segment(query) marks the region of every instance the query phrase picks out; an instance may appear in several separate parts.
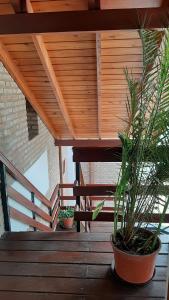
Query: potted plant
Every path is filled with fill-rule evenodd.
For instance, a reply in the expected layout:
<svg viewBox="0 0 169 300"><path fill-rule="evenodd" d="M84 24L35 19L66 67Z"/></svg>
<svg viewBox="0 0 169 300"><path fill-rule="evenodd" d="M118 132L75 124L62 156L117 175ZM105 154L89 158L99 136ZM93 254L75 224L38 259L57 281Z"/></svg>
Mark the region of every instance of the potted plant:
<svg viewBox="0 0 169 300"><path fill-rule="evenodd" d="M73 227L74 217L74 209L71 207L67 207L63 210L60 210L59 215L59 221L61 225L62 226L66 229L71 229Z"/></svg>
<svg viewBox="0 0 169 300"><path fill-rule="evenodd" d="M116 191L114 195L114 221L112 239L114 254L116 274L122 279L130 283L139 284L143 284L149 281L153 277L155 265L155 261L160 249L160 241L159 236L161 228L169 203L169 193L167 185L169 178L169 29L162 32L142 29L139 31L143 49L143 69L141 77L138 81L126 69L125 71L129 92L127 99L127 110L128 114L126 130L118 135L122 144L122 160L120 173ZM95 219L102 208L104 202L101 202L93 213L93 219ZM157 221L152 232L149 229L155 213Z"/></svg>

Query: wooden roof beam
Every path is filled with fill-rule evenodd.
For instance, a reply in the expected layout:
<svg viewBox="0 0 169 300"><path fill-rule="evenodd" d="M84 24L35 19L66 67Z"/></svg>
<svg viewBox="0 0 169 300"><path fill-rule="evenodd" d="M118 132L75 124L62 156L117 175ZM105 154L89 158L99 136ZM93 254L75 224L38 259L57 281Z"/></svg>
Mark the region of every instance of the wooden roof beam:
<svg viewBox="0 0 169 300"><path fill-rule="evenodd" d="M57 140L56 138L55 143L55 145L58 146L64 146L81 147L116 147L121 146L121 143L120 139L107 139L98 140L86 139L68 140Z"/></svg>
<svg viewBox="0 0 169 300"><path fill-rule="evenodd" d="M159 7L161 8L122 9L100 10L77 11L55 12L42 13L22 14L0 15L0 35L17 34L36 34L47 33L82 32L92 32L112 30L135 29L140 29L143 23L145 28L162 28L169 27L169 9L166 9L166 7Z"/></svg>
<svg viewBox="0 0 169 300"><path fill-rule="evenodd" d="M169 7L169 0L161 0L161 7L165 7L165 8Z"/></svg>
<svg viewBox="0 0 169 300"><path fill-rule="evenodd" d="M122 158L122 146L115 146L111 147L73 147L73 161L76 162L117 162L121 162Z"/></svg>
<svg viewBox="0 0 169 300"><path fill-rule="evenodd" d="M35 110L42 120L49 130L55 139L58 136L53 126L48 118L38 103L37 99L36 98L28 86L25 80L25 79L15 63L14 62L9 53L1 41L0 44L0 59L8 71L20 88L25 96L29 101Z"/></svg>
<svg viewBox="0 0 169 300"><path fill-rule="evenodd" d="M97 98L98 116L98 133L100 140L102 137L102 124L101 107L101 82L100 78L101 66L101 33L96 33L96 59L97 81Z"/></svg>
<svg viewBox="0 0 169 300"><path fill-rule="evenodd" d="M61 89L60 88L59 83L57 79L47 50L42 36L38 35L32 35L32 38L36 49L42 64L46 73L48 77L54 94L58 102L58 105L63 116L65 122L72 137L75 138L75 134L72 123L69 116L66 105L65 104ZM27 9L28 13L33 13L33 9L30 1L28 0L27 1Z"/></svg>

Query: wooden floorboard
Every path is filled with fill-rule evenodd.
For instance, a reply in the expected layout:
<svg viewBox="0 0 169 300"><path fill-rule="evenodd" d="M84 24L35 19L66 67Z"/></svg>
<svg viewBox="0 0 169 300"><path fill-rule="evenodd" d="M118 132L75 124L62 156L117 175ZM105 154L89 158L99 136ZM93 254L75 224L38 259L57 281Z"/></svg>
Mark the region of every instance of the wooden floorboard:
<svg viewBox="0 0 169 300"><path fill-rule="evenodd" d="M78 252L107 252L112 253L113 251L112 245L111 241L58 241L50 241L50 243L47 241L6 241L8 240L1 241L0 239L0 252L1 250L12 251L61 251L73 252L78 250ZM168 244L162 244L161 246L160 253L163 254L168 254Z"/></svg>
<svg viewBox="0 0 169 300"><path fill-rule="evenodd" d="M36 234L33 232L26 232L22 233L22 234L18 232L14 233L8 233L4 234L2 237L3 240L10 240L15 241L13 240L22 241L64 241L62 240L69 241L110 241L110 233L97 233L99 232L93 233L78 233L78 236L76 232L47 232L49 233L41 232L36 232ZM162 243L166 243L169 244L169 235L163 234L160 237Z"/></svg>
<svg viewBox="0 0 169 300"><path fill-rule="evenodd" d="M36 253L33 251L2 251L1 249L0 254L0 261L13 262L27 262L27 263L31 262L52 263L65 263L70 264L68 263L77 264L99 264L97 265L111 264L113 258L113 254L105 252L106 253L100 252L99 253L93 252L82 252L74 251L76 252L60 251L37 251ZM168 255L163 254L165 255L159 255L157 259L157 265L160 266L166 266L168 262Z"/></svg>
<svg viewBox="0 0 169 300"><path fill-rule="evenodd" d="M51 263L53 264L45 263L18 263L0 262L0 276L13 276L18 277L22 276L27 277L53 277L57 278L62 276L62 278L87 278L92 279L96 278L101 279L101 278L108 279L111 275L111 271L110 264L106 265L82 265L79 269L79 265L73 264L63 264ZM162 280L166 280L167 276L166 272L166 267L159 266L161 267L156 267L156 272L153 280L161 281Z"/></svg>
<svg viewBox="0 0 169 300"><path fill-rule="evenodd" d="M26 292L28 293L22 292L0 292L0 299L7 300L32 300L102 300L103 298L103 296L94 296L74 295L68 294L70 295L66 295L54 293L34 293ZM135 300L136 298L127 296L124 296L123 299L120 297L122 296L113 297L112 299L112 295L110 296L104 296L104 300ZM137 297L137 299L138 300L150 300L150 298L148 297L144 297L144 299L141 297ZM151 300L163 300L166 298L162 298L154 297L156 298L151 298ZM12 299L11 297L12 295Z"/></svg>
<svg viewBox="0 0 169 300"><path fill-rule="evenodd" d="M29 277L1 276L0 281L0 290L12 291L33 292L43 292L44 290L48 293L63 293L68 294L91 295L98 295L104 291L104 295L111 295L116 294L121 295L130 295L132 290L133 296L144 296L161 297L165 297L165 281L157 281L153 280L149 285L142 287L136 289L135 287L130 287L126 285L123 285L117 281L113 281L111 277L107 280L103 279L96 279L70 278L64 282L63 278L35 277Z"/></svg>
<svg viewBox="0 0 169 300"><path fill-rule="evenodd" d="M113 259L113 252L109 233L83 233L67 232L43 233L37 232L35 233L31 232L29 233L7 233L0 241L0 300L57 300L109 300L107 299L116 300L166 300L167 285L168 279L168 236L162 236L162 246L159 255L157 259L155 276L151 282L143 287L136 287L123 284L114 277L110 267Z"/></svg>

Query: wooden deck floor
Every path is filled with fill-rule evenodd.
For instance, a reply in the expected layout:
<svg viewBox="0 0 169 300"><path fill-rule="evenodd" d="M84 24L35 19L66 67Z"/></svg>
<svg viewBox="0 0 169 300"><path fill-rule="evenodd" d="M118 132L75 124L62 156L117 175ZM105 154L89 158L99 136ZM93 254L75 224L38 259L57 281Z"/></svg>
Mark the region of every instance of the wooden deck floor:
<svg viewBox="0 0 169 300"><path fill-rule="evenodd" d="M110 234L112 233L113 223L114 222L99 222L93 221L95 222L90 222L90 226L91 232L106 233L110 233Z"/></svg>
<svg viewBox="0 0 169 300"><path fill-rule="evenodd" d="M167 290L168 276L167 272L168 260L168 238L162 236L162 245L161 252L157 260L156 273L151 283L143 287L132 287L127 285L123 285L113 277L110 267L113 258L112 247L110 241L110 233L94 233L58 232L53 233L31 232L27 233L8 233L0 241L0 299L5 300L88 300L136 300L162 300L167 299Z"/></svg>

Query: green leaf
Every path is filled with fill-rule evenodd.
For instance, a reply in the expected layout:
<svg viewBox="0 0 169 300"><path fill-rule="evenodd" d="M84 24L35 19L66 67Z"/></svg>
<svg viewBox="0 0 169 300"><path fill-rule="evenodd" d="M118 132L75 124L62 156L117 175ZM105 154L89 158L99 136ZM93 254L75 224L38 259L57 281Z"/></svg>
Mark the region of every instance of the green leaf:
<svg viewBox="0 0 169 300"><path fill-rule="evenodd" d="M104 202L106 201L103 201L101 202L97 205L95 210L93 212L92 216L92 220L95 220L102 209L104 205Z"/></svg>

